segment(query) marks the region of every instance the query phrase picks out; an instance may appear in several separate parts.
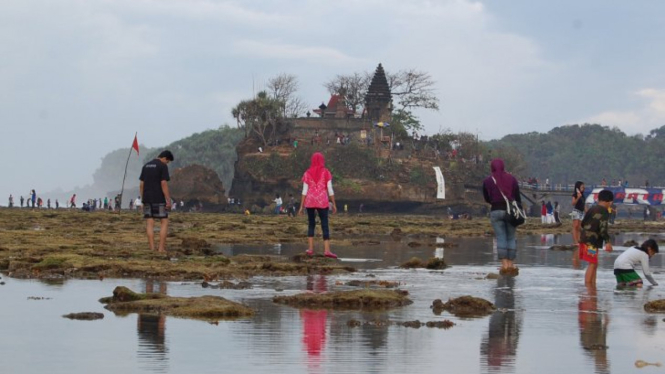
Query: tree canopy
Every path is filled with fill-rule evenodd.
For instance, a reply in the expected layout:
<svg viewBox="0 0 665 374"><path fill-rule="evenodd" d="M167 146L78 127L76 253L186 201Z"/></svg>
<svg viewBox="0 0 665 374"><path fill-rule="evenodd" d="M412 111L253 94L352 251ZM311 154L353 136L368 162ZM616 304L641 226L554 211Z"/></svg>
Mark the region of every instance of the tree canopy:
<svg viewBox="0 0 665 374"><path fill-rule="evenodd" d="M665 154L665 126L653 130L646 136L639 135L629 136L618 129L596 124L558 126L547 133L532 133L508 135L499 140L495 140L485 143L489 149L499 150L504 147L509 147L521 154L526 163L523 178L534 177L544 181L547 177L554 183L571 184L580 179L589 185L600 184L604 178L610 184L614 180L629 181L629 186L644 185L648 179L650 185L663 185L663 175L665 171L665 165L662 161Z"/></svg>

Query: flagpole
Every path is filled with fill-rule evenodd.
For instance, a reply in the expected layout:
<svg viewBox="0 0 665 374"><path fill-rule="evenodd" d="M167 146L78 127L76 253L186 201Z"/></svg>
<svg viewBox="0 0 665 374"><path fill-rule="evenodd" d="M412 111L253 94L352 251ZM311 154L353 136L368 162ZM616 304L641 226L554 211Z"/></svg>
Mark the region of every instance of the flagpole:
<svg viewBox="0 0 665 374"><path fill-rule="evenodd" d="M124 191L124 187L127 171L129 159L130 159L133 147L134 146L130 147L128 157L126 163L121 190L120 199L119 198L120 211L122 208L122 204ZM137 131L135 134L135 139L137 139Z"/></svg>

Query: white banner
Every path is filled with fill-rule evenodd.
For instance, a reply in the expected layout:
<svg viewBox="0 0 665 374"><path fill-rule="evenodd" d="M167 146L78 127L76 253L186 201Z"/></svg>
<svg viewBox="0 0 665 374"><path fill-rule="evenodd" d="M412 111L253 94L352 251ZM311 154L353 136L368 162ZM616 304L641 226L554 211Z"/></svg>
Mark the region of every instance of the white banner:
<svg viewBox="0 0 665 374"><path fill-rule="evenodd" d="M445 181L441 170L440 167L436 166L432 168L435 170L437 183L438 187L437 188L437 199L445 199Z"/></svg>

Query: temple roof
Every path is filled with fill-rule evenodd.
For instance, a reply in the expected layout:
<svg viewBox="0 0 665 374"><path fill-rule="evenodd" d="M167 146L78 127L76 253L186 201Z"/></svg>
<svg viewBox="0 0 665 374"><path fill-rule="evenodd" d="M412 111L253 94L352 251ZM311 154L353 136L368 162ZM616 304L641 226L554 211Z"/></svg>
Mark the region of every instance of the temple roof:
<svg viewBox="0 0 665 374"><path fill-rule="evenodd" d="M341 111L346 115L355 113L354 109L347 108L344 98L340 95L333 94L330 98L328 104L324 110L324 113L328 115L332 114L334 115ZM320 105L319 109L314 109L313 112L321 115L322 110Z"/></svg>
<svg viewBox="0 0 665 374"><path fill-rule="evenodd" d="M371 81L371 82L367 93L365 97L365 103L375 102L388 103L391 101L391 94L390 90L384 70L380 62Z"/></svg>

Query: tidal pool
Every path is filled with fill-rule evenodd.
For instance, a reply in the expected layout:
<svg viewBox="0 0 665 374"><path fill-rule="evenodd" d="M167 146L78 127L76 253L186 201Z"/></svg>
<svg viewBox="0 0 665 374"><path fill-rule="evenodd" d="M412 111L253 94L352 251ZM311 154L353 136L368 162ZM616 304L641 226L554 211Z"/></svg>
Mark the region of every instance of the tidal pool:
<svg viewBox="0 0 665 374"><path fill-rule="evenodd" d="M491 238L449 239L407 239L333 248L342 260L361 269L358 273L339 276L260 277L251 279L253 289L235 290L202 288L200 283L189 283L107 279L100 281L73 280L57 283L17 280L2 276L0 319L0 373L405 373L434 373L449 372L472 373L595 373L659 372L664 369L651 366L637 370L635 360L665 363L665 315L648 314L642 309L646 301L665 298L663 286L633 291L615 291L612 263L622 248L613 253L602 252L596 291L583 287L584 269L571 261L572 252L547 250L551 244L570 244L570 236L535 236L520 238L517 261L521 274L514 278L484 279L487 274L498 270ZM110 295L118 284L140 292L161 292L176 296L216 295L246 304L258 312L251 319L213 323L167 317L131 314L121 318L104 309L97 299ZM343 285L348 281L369 279L398 281L414 301L412 305L383 312L301 310L271 303L272 296L355 288ZM460 319L445 312L438 317L430 310L431 301L464 295L480 296L496 304L499 310L486 318ZM379 320L428 322L448 319L457 324L450 329L363 325L351 328L346 323L353 318L362 322ZM226 254L280 254L288 256L303 252L302 244L259 247L219 246ZM451 268L439 271L399 269L395 266L416 255L424 259L442 255ZM102 312L106 318L95 321L80 321L61 318L71 312ZM650 260L657 280L665 285L663 254ZM645 239L643 233L618 236L616 242ZM443 249L443 242L453 242L456 246ZM422 245L408 247L415 240Z"/></svg>

